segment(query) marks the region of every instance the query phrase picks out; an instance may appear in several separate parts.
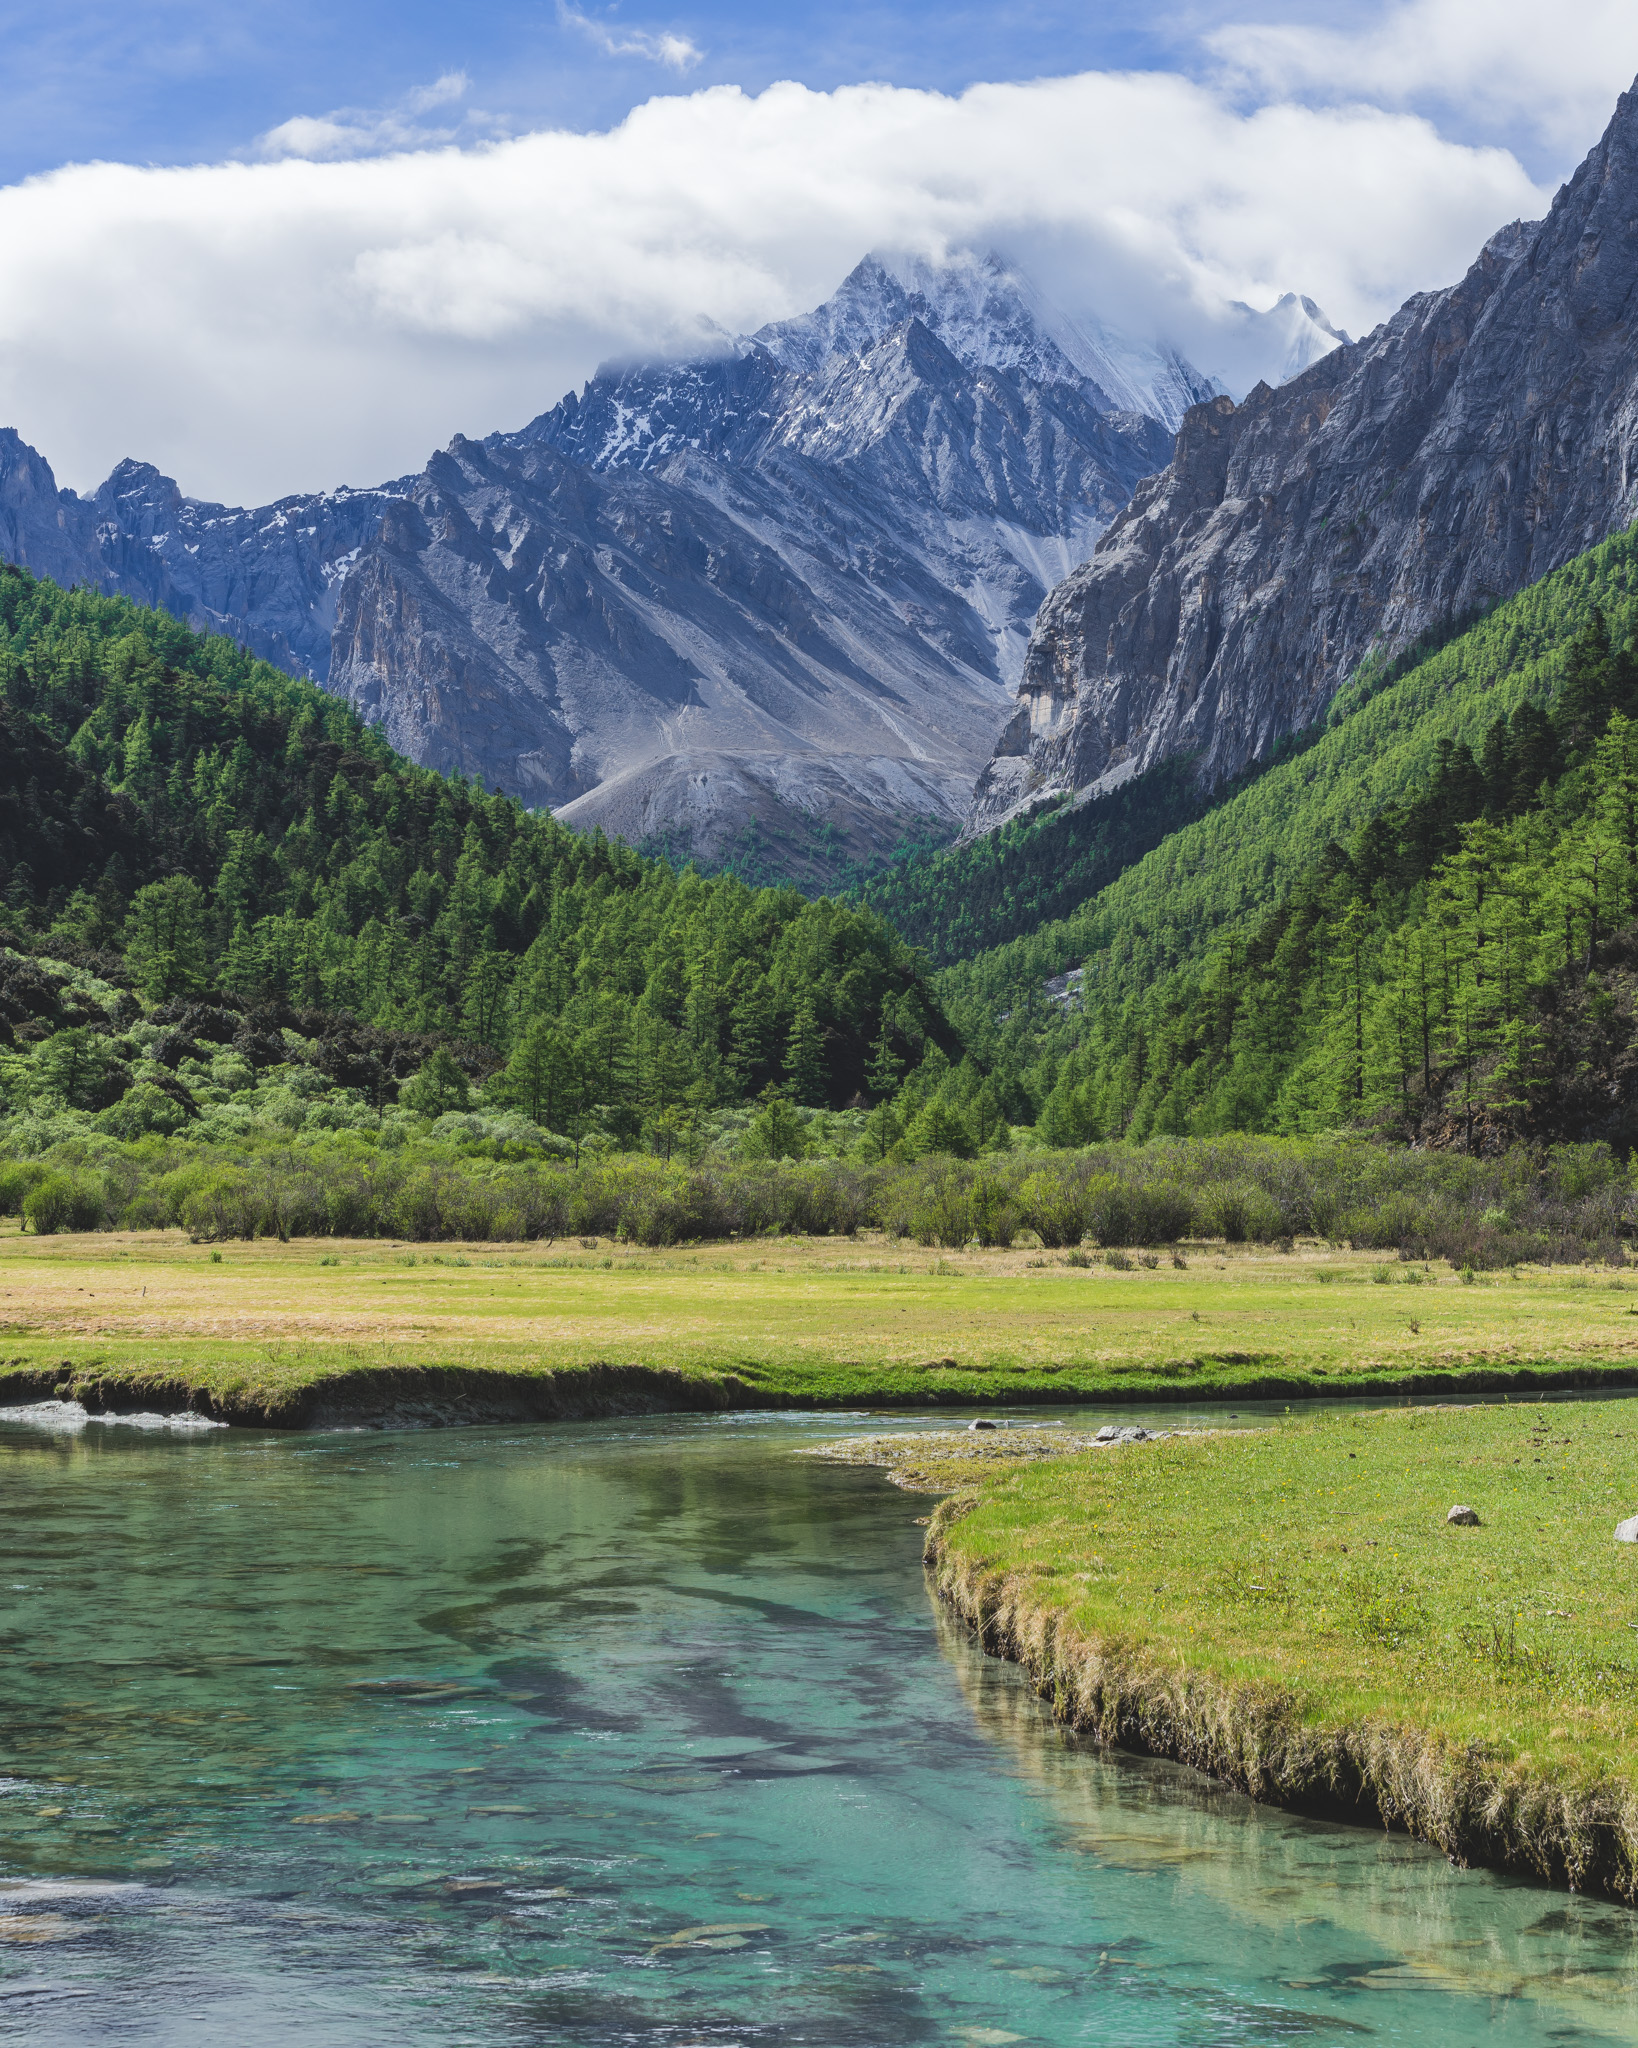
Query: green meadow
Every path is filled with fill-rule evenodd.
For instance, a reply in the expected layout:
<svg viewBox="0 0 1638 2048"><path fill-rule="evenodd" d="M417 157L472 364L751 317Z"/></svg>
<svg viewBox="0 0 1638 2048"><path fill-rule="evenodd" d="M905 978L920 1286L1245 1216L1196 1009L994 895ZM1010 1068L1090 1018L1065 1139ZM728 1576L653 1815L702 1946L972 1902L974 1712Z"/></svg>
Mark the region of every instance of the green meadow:
<svg viewBox="0 0 1638 2048"><path fill-rule="evenodd" d="M193 1244L180 1231L39 1236L0 1232L0 1399L38 1392L41 1376L139 1390L146 1381L245 1411L382 1368L564 1376L592 1367L654 1369L727 1385L731 1405L1086 1402L1546 1385L1638 1383L1638 1281L1601 1267L1532 1268L1482 1275L1312 1245L1280 1250L1195 1243L1164 1252L937 1251L883 1236L763 1239L657 1252L597 1239L563 1245L416 1245L334 1239Z"/></svg>
<svg viewBox="0 0 1638 2048"><path fill-rule="evenodd" d="M1372 1811L1445 1847L1457 1860L1493 1863L1633 1899L1638 1895L1638 1796L1631 1735L1638 1706L1638 1547L1614 1540L1616 1523L1638 1512L1638 1408L1628 1401L1516 1401L1486 1406L1332 1413L1250 1430L1170 1438L1009 1467L939 1509L928 1548L942 1590L993 1643L1025 1664L1064 1720L1110 1740L1192 1761L1262 1797L1322 1812ZM1476 1511L1476 1527L1446 1521L1456 1503Z"/></svg>

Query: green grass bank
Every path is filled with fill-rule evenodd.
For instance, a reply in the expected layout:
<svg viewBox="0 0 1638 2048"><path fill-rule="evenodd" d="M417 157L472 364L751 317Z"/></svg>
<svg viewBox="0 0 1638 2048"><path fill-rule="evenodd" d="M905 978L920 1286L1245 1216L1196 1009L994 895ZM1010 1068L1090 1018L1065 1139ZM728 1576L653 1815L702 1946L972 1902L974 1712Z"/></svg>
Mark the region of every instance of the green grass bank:
<svg viewBox="0 0 1638 2048"><path fill-rule="evenodd" d="M1621 1269L1527 1267L1488 1276L1311 1244L1288 1251L1200 1242L1161 1252L922 1247L878 1233L711 1243L659 1250L599 1239L562 1245L454 1242L436 1248L350 1239L193 1243L181 1231L38 1235L0 1230L0 1405L68 1392L94 1409L190 1408L226 1421L287 1428L350 1422L455 1422L665 1409L1147 1403L1638 1387L1638 1278Z"/></svg>
<svg viewBox="0 0 1638 2048"><path fill-rule="evenodd" d="M1262 1800L1322 1817L1377 1821L1435 1844L1452 1858L1638 1902L1638 1547L1614 1541L1615 1523L1638 1511L1638 1406L1624 1400L1575 1404L1521 1401L1493 1407L1337 1414L1246 1432L1129 1445L1018 1467L941 1503L928 1532L927 1565L938 1592L994 1652L1017 1660L1063 1724L1102 1742L1195 1765ZM1446 1524L1456 1502L1477 1510L1479 1527Z"/></svg>

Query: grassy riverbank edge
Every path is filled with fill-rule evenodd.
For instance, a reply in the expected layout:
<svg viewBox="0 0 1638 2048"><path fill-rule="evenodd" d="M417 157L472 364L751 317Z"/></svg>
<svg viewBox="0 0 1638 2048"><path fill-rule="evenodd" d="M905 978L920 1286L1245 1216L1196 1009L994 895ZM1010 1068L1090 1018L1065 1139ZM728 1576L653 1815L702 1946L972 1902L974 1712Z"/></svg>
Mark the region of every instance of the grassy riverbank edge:
<svg viewBox="0 0 1638 2048"><path fill-rule="evenodd" d="M923 1559L934 1593L990 1653L1015 1663L1064 1729L1104 1746L1193 1766L1261 1802L1316 1819L1381 1826L1423 1840L1459 1867L1489 1868L1638 1906L1638 1781L1623 1739L1618 1770L1605 1757L1539 1753L1529 1738L1502 1739L1442 1723L1437 1684L1408 1685L1406 1711L1328 1711L1324 1651L1297 1631L1283 1657L1263 1659L1236 1616L1236 1592L1215 1589L1209 1630L1151 1628L1136 1608L1117 1628L1091 1627L1071 1613L1081 1582L1101 1576L1072 1566L1105 1564L1090 1554L1098 1533L1087 1525L1066 1545L1062 1520L1051 1524L1044 1493L1001 1501L1006 1475L948 1494L931 1516ZM1209 1556L1219 1530L1193 1529L1189 1544ZM1161 1568L1147 1552L1126 1575L1135 1580ZM1105 1451L1094 1460L1105 1475L1116 1469ZM1001 1503L1013 1520L978 1513ZM1378 1415L1359 1420L1390 1424L1410 1417ZM1020 1529L1035 1531L1034 1549L1018 1540Z"/></svg>
<svg viewBox="0 0 1638 2048"><path fill-rule="evenodd" d="M660 1254L596 1239L556 1252L470 1242L434 1252L348 1240L217 1248L156 1231L74 1239L8 1235L0 1240L0 1406L68 1394L98 1412L185 1408L222 1422L286 1429L574 1419L621 1412L1094 1407L1494 1398L1638 1388L1638 1294L1627 1271L1527 1269L1484 1278L1317 1245L1281 1254L1212 1244L1121 1262L997 1249L926 1255L883 1238L704 1244Z"/></svg>
<svg viewBox="0 0 1638 2048"><path fill-rule="evenodd" d="M1065 1369L1040 1377L938 1367L833 1372L824 1386L793 1384L753 1361L736 1370L654 1366L615 1360L542 1368L426 1364L314 1367L295 1380L270 1385L246 1367L224 1369L221 1363L147 1365L64 1358L55 1362L0 1361L0 1409L53 1399L77 1401L94 1415L188 1412L234 1426L292 1431L338 1428L442 1427L529 1421L573 1421L628 1414L1053 1406L1109 1407L1370 1398L1434 1399L1509 1394L1530 1398L1553 1392L1620 1392L1638 1389L1638 1369L1631 1364L1535 1363L1347 1375L1272 1371L1260 1364L1179 1379L1136 1370L1113 1373Z"/></svg>

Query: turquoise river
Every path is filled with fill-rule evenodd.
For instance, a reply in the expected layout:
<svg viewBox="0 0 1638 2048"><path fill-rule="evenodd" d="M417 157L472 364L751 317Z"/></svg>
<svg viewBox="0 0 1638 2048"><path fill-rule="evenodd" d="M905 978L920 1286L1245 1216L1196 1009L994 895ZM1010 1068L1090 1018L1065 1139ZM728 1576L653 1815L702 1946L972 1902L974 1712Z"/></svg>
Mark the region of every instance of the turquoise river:
<svg viewBox="0 0 1638 2048"><path fill-rule="evenodd" d="M1405 1839L1281 1816L1182 1770L1096 1753L1063 1738L1011 1668L984 1656L930 1601L919 1561L927 1499L798 1453L857 1421L746 1417L306 1437L81 1421L45 1409L0 1417L0 2041L190 2048L276 2044L562 2044L567 2048L898 2048L986 2044L1583 2043L1638 2040L1638 1914L1449 1865Z"/></svg>

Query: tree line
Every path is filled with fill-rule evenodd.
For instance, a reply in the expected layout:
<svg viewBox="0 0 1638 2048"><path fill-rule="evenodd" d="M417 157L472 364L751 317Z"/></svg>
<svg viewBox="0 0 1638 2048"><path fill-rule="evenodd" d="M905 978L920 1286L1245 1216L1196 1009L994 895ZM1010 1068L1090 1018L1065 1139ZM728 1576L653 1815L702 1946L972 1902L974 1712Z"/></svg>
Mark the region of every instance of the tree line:
<svg viewBox="0 0 1638 2048"><path fill-rule="evenodd" d="M1093 1004L1078 1040L1059 1064L1039 1128L1050 1143L1074 1143L1109 1134L1359 1128L1475 1149L1527 1137L1602 1137L1627 1152L1638 1139L1638 1064L1633 1054L1638 948L1638 654L1594 603L1566 639L1556 694L1546 707L1527 698L1491 721L1477 747L1442 738L1426 782L1369 815L1345 841L1328 841L1312 873L1261 915L1218 941L1199 964L1119 1000Z"/></svg>
<svg viewBox="0 0 1638 2048"><path fill-rule="evenodd" d="M869 908L674 869L596 834L580 835L472 782L413 767L345 705L217 636L198 634L165 614L5 568L0 577L0 938L122 982L149 1008L217 993L246 1007L283 1003L348 1017L389 1033L442 1036L450 1046L421 1086L428 1099L497 1074L530 1115L558 1130L593 1120L628 1143L728 1105L772 1095L800 1106L879 1102L934 1050L959 1062L960 1048L917 955ZM35 1023L0 1018L0 1028L26 1049ZM114 1031L100 1014L84 1030Z"/></svg>

